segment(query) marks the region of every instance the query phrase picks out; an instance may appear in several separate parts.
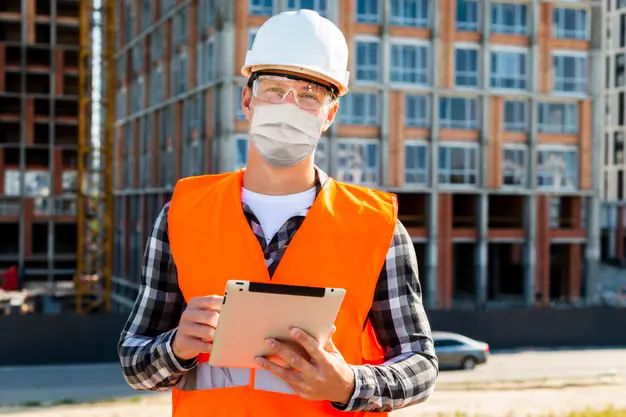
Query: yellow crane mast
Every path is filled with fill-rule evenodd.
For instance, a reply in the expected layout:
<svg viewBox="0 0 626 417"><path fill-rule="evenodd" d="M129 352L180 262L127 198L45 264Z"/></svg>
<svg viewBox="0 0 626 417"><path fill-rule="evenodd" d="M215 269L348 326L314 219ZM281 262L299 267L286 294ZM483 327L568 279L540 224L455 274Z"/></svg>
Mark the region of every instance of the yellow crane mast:
<svg viewBox="0 0 626 417"><path fill-rule="evenodd" d="M110 311L111 300L113 195L113 133L115 113L115 69L114 58L115 36L114 26L115 18L114 0L80 0L79 130L78 159L78 210L77 214L78 246L75 284L76 292L76 309L79 314Z"/></svg>

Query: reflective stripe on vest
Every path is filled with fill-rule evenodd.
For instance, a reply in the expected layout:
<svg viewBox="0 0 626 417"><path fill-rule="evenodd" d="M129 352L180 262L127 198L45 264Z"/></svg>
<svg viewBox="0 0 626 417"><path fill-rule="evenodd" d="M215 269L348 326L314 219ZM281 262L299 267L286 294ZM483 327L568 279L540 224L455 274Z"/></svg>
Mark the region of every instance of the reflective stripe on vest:
<svg viewBox="0 0 626 417"><path fill-rule="evenodd" d="M280 284L341 287L346 289L346 295L335 323L337 329L333 337L334 344L349 364L381 363L385 354L368 319L377 281L391 243L397 217L396 199L394 195L370 189L327 180L302 224L286 250L273 276L269 277L262 249L243 212L241 197L243 171L233 173L186 178L177 183L168 213L168 230L171 250L176 266L179 286L186 300L206 295L223 295L226 282L231 279ZM311 416L342 416L347 414L334 409L328 402L305 400L294 394L285 383L267 372L213 367L208 364L206 355L202 355L200 362L192 371L188 372L173 390L173 416L217 416L240 417L254 415L271 417L286 415ZM360 416L368 413L354 413Z"/></svg>

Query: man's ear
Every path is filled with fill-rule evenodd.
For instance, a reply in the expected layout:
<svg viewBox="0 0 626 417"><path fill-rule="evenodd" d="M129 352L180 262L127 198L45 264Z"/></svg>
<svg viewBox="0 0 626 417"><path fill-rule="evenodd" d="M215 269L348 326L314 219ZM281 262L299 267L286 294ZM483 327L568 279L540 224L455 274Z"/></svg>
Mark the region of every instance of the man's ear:
<svg viewBox="0 0 626 417"><path fill-rule="evenodd" d="M247 86L245 87L244 87L242 91L241 106L242 111L248 121L250 121L252 116L251 100L252 98L251 90Z"/></svg>
<svg viewBox="0 0 626 417"><path fill-rule="evenodd" d="M335 100L329 107L328 113L326 117L326 119L322 127L322 131L326 131L331 126L335 119L337 112L338 112L339 102L338 100Z"/></svg>

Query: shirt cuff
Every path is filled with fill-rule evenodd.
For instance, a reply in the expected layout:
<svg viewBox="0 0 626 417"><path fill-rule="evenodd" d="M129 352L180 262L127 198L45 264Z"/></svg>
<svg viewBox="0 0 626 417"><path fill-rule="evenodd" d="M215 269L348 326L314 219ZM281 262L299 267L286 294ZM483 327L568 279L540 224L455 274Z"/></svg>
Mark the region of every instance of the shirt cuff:
<svg viewBox="0 0 626 417"><path fill-rule="evenodd" d="M373 393L373 389L369 388L368 379L374 377L372 370L367 368L366 366L358 366L350 365L350 366L354 373L355 381L354 390L350 401L346 404L331 402L331 405L336 409L340 411L361 411L365 410L367 405L370 391Z"/></svg>
<svg viewBox="0 0 626 417"><path fill-rule="evenodd" d="M197 363L197 357L185 360L177 357L173 352L172 343L177 330L178 329L173 329L169 334L165 342L166 350L170 360L169 361L177 371L176 373L184 372L188 371L194 367Z"/></svg>

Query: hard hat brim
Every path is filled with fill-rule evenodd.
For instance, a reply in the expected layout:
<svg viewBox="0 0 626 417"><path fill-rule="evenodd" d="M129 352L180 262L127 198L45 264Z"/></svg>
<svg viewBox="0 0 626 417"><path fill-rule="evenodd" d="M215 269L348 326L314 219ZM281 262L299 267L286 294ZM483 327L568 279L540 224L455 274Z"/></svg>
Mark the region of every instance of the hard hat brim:
<svg viewBox="0 0 626 417"><path fill-rule="evenodd" d="M275 71L284 71L296 74L301 74L309 76L315 79L329 84L336 87L338 91L338 96L344 96L348 91L348 86L335 78L318 70L316 68L299 65L278 64L257 64L245 66L241 69L241 72L244 76L249 77L254 73L260 71L266 71L270 70Z"/></svg>

